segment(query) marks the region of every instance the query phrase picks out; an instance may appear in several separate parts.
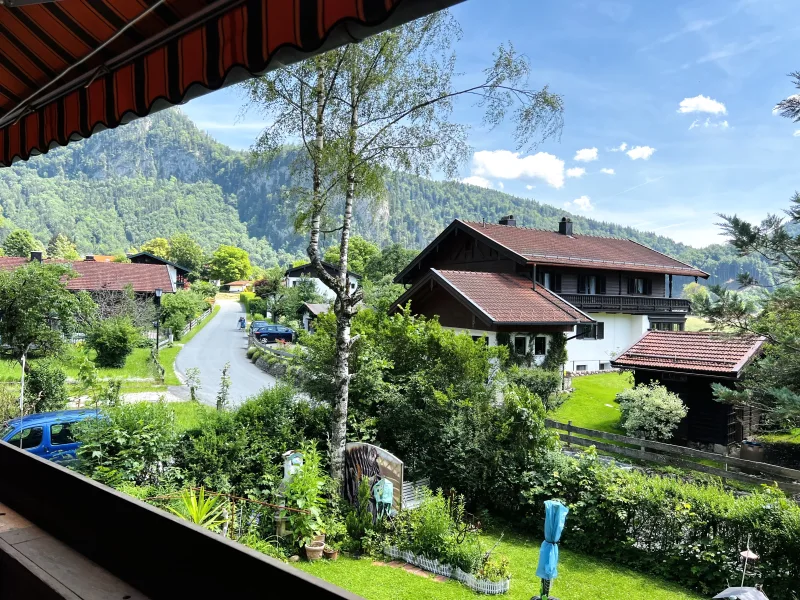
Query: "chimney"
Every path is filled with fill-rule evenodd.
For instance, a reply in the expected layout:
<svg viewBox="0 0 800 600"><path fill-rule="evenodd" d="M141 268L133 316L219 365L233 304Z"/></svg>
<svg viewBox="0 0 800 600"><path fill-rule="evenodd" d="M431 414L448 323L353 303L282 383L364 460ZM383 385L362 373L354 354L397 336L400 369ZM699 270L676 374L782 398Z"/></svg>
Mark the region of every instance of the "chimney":
<svg viewBox="0 0 800 600"><path fill-rule="evenodd" d="M499 224L507 226L516 227L516 221L513 215L507 215L509 216L504 216L499 219Z"/></svg>
<svg viewBox="0 0 800 600"><path fill-rule="evenodd" d="M567 217L563 217L559 223L559 228L558 232L563 235L572 236L573 232L573 225L571 220Z"/></svg>
<svg viewBox="0 0 800 600"><path fill-rule="evenodd" d="M37 262L42 263L43 257L43 252L41 251L31 251L30 256L30 262Z"/></svg>
<svg viewBox="0 0 800 600"><path fill-rule="evenodd" d="M84 261L95 261L94 255L92 254L87 254L84 259Z"/></svg>

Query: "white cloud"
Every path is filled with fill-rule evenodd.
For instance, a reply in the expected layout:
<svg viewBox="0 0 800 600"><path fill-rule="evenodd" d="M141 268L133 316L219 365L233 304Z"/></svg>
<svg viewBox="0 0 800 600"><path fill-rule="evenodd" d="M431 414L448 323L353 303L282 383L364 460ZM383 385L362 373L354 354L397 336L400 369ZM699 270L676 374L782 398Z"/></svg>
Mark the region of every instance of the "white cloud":
<svg viewBox="0 0 800 600"><path fill-rule="evenodd" d="M595 147L591 148L586 148L578 150L575 155L574 158L575 161L587 162L597 160L598 156L598 149Z"/></svg>
<svg viewBox="0 0 800 600"><path fill-rule="evenodd" d="M795 131L793 134L794 137L800 137L800 129L796 130Z"/></svg>
<svg viewBox="0 0 800 600"><path fill-rule="evenodd" d="M584 195L570 202L565 202L564 204L565 208L577 211L587 212L594 209L589 196Z"/></svg>
<svg viewBox="0 0 800 600"><path fill-rule="evenodd" d="M534 188L535 186L528 184L527 186L526 184L526 189L529 190L535 189Z"/></svg>
<svg viewBox="0 0 800 600"><path fill-rule="evenodd" d="M710 117L702 121L699 119L694 120L689 127L689 131L690 130L701 127L706 128L717 128L726 129L730 126L727 120L712 122Z"/></svg>
<svg viewBox="0 0 800 600"><path fill-rule="evenodd" d="M698 112L714 114L727 114L727 109L723 103L702 95L691 98L686 98L680 102L678 112L683 113L691 113Z"/></svg>
<svg viewBox="0 0 800 600"><path fill-rule="evenodd" d="M615 170L612 168L603 168L599 171L602 173L610 175L614 175L615 174Z"/></svg>
<svg viewBox="0 0 800 600"><path fill-rule="evenodd" d="M624 152L627 148L628 146L626 142L622 142L618 147L615 147L608 150L611 152Z"/></svg>
<svg viewBox="0 0 800 600"><path fill-rule="evenodd" d="M544 152L540 152L533 155L522 156L518 153L505 150L498 150L494 151L480 151L475 153L473 157L472 176L489 177L508 180L513 179L541 179L554 188L561 188L564 184L564 161L551 154Z"/></svg>
<svg viewBox="0 0 800 600"><path fill-rule="evenodd" d="M461 182L472 185L485 188L492 188L491 182L487 179L483 177L472 175L461 180Z"/></svg>
<svg viewBox="0 0 800 600"><path fill-rule="evenodd" d="M498 181L497 184L497 185L501 190L504 189L504 183L502 181Z"/></svg>
<svg viewBox="0 0 800 600"><path fill-rule="evenodd" d="M648 146L636 146L629 150L626 154L633 160L641 159L644 160L648 160L652 156L656 149Z"/></svg>
<svg viewBox="0 0 800 600"><path fill-rule="evenodd" d="M579 167L574 167L566 170L566 176L569 178L579 178L583 176L586 172L585 168Z"/></svg>

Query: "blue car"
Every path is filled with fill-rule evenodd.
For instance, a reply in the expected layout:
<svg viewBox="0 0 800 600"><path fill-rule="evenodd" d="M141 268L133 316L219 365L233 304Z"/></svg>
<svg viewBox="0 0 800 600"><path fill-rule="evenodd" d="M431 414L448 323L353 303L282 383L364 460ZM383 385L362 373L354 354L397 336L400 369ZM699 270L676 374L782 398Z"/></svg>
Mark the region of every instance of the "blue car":
<svg viewBox="0 0 800 600"><path fill-rule="evenodd" d="M290 328L279 325L270 324L254 329L253 334L256 340L266 343L271 343L280 340L290 343L294 341L296 337L296 333Z"/></svg>
<svg viewBox="0 0 800 600"><path fill-rule="evenodd" d="M0 425L0 439L10 444L28 451L43 458L55 461L67 461L76 459L76 451L80 443L75 440L72 429L73 424L89 418L95 418L99 413L94 409L78 409L34 414L25 416L21 419L12 419Z"/></svg>

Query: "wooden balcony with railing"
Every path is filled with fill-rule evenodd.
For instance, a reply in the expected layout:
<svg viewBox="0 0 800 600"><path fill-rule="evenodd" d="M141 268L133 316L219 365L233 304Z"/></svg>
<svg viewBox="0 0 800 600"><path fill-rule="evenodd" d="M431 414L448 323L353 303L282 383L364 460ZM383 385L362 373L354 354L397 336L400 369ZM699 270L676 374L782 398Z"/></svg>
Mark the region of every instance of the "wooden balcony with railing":
<svg viewBox="0 0 800 600"><path fill-rule="evenodd" d="M658 297L639 295L611 295L589 294L577 294L563 293L558 295L577 308L585 311L618 313L639 314L678 313L688 314L690 310L690 303L687 299Z"/></svg>

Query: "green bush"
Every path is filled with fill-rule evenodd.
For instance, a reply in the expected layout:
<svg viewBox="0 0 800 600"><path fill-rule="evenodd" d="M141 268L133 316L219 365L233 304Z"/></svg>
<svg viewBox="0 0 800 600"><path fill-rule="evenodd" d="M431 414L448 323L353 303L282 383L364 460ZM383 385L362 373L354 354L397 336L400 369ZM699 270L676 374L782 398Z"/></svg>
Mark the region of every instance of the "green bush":
<svg viewBox="0 0 800 600"><path fill-rule="evenodd" d="M78 450L78 470L90 476L100 476L113 470L122 481L154 485L171 476L171 461L177 440L173 410L164 403L144 403L126 404L104 409L100 417L83 421L75 426L76 438L82 443Z"/></svg>
<svg viewBox="0 0 800 600"><path fill-rule="evenodd" d="M301 547L311 542L314 537L323 532L324 528L322 517L322 511L326 503L323 493L328 478L322 468L320 455L316 448L315 443L304 443L301 448L303 456L303 464L284 487L284 502L287 507L302 510L290 511L281 510L281 516L288 516L290 528L293 533L296 544Z"/></svg>
<svg viewBox="0 0 800 600"><path fill-rule="evenodd" d="M648 385L641 384L633 388L624 390L616 395L616 399L620 406L621 414L620 425L630 436L653 440L669 440L680 422L687 414L687 409L679 397L663 386L655 383Z"/></svg>
<svg viewBox="0 0 800 600"><path fill-rule="evenodd" d="M251 359L255 353L259 350L258 348L254 346L250 346L246 351L246 355L248 359Z"/></svg>
<svg viewBox="0 0 800 600"><path fill-rule="evenodd" d="M536 367L522 367L514 365L508 369L507 374L509 381L525 388L535 395L544 403L546 410L554 410L557 399L557 393L561 387L561 375L556 371L550 371Z"/></svg>
<svg viewBox="0 0 800 600"><path fill-rule="evenodd" d="M249 307L250 301L256 297L255 293L246 291L241 293L240 291L239 300L244 306L246 312L249 312Z"/></svg>
<svg viewBox="0 0 800 600"><path fill-rule="evenodd" d="M66 374L54 361L47 359L41 359L30 363L30 369L26 376L25 391L27 402L31 405L34 412L45 412L61 410L65 408L69 400L65 384Z"/></svg>
<svg viewBox="0 0 800 600"><path fill-rule="evenodd" d="M650 475L601 464L595 451L589 451L576 460L557 453L551 453L537 471L528 473L529 487L523 495L528 524L537 534L541 531L545 500L558 499L570 507L562 542L562 546L603 558L613 557L615 561L640 571L677 581L710 597L742 577L739 555L751 535L750 546L761 558L748 568L748 585L765 582L768 595L776 600L796 600L791 591L800 589L800 574L796 557L800 556L800 507L776 488L763 488L747 495L739 495L725 489L719 484L691 484L683 479Z"/></svg>
<svg viewBox="0 0 800 600"><path fill-rule="evenodd" d="M86 344L97 353L95 361L99 366L105 367L118 368L124 367L126 359L137 345L141 336L136 328L128 317L113 317L101 321L94 325L87 334Z"/></svg>
<svg viewBox="0 0 800 600"><path fill-rule="evenodd" d="M206 310L208 306L203 296L195 291L191 289L189 290L180 290L173 294L167 294L162 297L161 306L161 319L164 326L170 328L176 340L180 339L181 333L183 329L191 319L196 318Z"/></svg>
<svg viewBox="0 0 800 600"><path fill-rule="evenodd" d="M219 290L218 286L216 286L209 282L205 281L197 281L191 284L190 290L204 298L211 298L215 297Z"/></svg>
<svg viewBox="0 0 800 600"><path fill-rule="evenodd" d="M253 313L252 319L255 321L259 320L261 321L265 320L265 316L263 314L259 313L255 313L254 315Z"/></svg>
<svg viewBox="0 0 800 600"><path fill-rule="evenodd" d="M363 477L359 483L356 501L356 504L345 517L345 524L347 532L351 542L350 550L357 553L362 552L369 552L363 545L363 541L366 534L373 529L373 516L370 509L371 489L369 478Z"/></svg>

